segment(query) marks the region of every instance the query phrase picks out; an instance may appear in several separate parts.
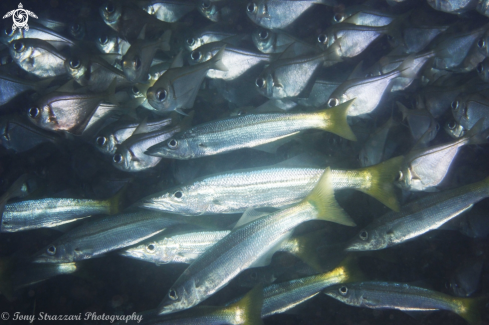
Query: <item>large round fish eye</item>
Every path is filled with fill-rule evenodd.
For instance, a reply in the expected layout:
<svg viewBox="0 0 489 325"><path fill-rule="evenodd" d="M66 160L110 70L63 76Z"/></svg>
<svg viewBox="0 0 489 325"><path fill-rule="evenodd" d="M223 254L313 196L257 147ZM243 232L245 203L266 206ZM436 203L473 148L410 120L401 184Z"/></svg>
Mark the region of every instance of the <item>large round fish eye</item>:
<svg viewBox="0 0 489 325"><path fill-rule="evenodd" d="M330 98L328 101L328 106L330 107L334 107L338 105L339 104L339 100L336 98Z"/></svg>
<svg viewBox="0 0 489 325"><path fill-rule="evenodd" d="M46 250L46 253L51 256L54 256L56 253L56 246L52 245L53 246L49 246Z"/></svg>
<svg viewBox="0 0 489 325"><path fill-rule="evenodd" d="M260 38L264 40L268 38L269 34L268 31L264 30L260 31L258 35L259 35Z"/></svg>
<svg viewBox="0 0 489 325"><path fill-rule="evenodd" d="M103 45L107 44L108 42L108 38L105 34L104 36L100 36L98 39L99 43Z"/></svg>
<svg viewBox="0 0 489 325"><path fill-rule="evenodd" d="M451 103L451 108L455 110L457 110L458 109L460 105L458 100L456 100Z"/></svg>
<svg viewBox="0 0 489 325"><path fill-rule="evenodd" d="M344 296L345 295L348 293L348 288L345 286L341 286L338 290L340 294Z"/></svg>
<svg viewBox="0 0 489 325"><path fill-rule="evenodd" d="M14 50L19 53L23 51L24 51L25 47L23 43L24 42L16 41L18 42L14 42L13 47Z"/></svg>
<svg viewBox="0 0 489 325"><path fill-rule="evenodd" d="M138 95L140 92L139 88L137 86L133 86L131 89L133 94Z"/></svg>
<svg viewBox="0 0 489 325"><path fill-rule="evenodd" d="M447 124L447 126L450 130L454 130L457 126L457 122L454 120L449 121Z"/></svg>
<svg viewBox="0 0 489 325"><path fill-rule="evenodd" d="M156 92L156 97L160 102L165 100L167 97L167 91L165 89L161 89Z"/></svg>
<svg viewBox="0 0 489 325"><path fill-rule="evenodd" d="M362 230L359 234L359 238L362 240L367 240L368 238L368 232L366 230Z"/></svg>
<svg viewBox="0 0 489 325"><path fill-rule="evenodd" d="M257 78L255 82L256 86L259 88L265 88L266 84L266 82L264 78Z"/></svg>
<svg viewBox="0 0 489 325"><path fill-rule="evenodd" d="M479 48L483 48L485 47L486 43L484 38L480 38L477 43L477 45Z"/></svg>
<svg viewBox="0 0 489 325"><path fill-rule="evenodd" d="M176 290L174 290L173 288L169 290L168 297L172 300L177 300L178 298L178 296Z"/></svg>
<svg viewBox="0 0 489 325"><path fill-rule="evenodd" d="M482 73L483 73L484 69L484 67L482 63L482 62L478 64L476 68L476 70L479 74Z"/></svg>
<svg viewBox="0 0 489 325"><path fill-rule="evenodd" d="M182 198L183 196L183 195L182 191L177 191L174 193L174 197L177 198Z"/></svg>
<svg viewBox="0 0 489 325"><path fill-rule="evenodd" d="M150 244L146 246L146 250L150 253L154 253L155 249L156 248L154 244Z"/></svg>
<svg viewBox="0 0 489 325"><path fill-rule="evenodd" d="M195 39L193 38L188 38L186 41L188 45L193 46L195 43Z"/></svg>
<svg viewBox="0 0 489 325"><path fill-rule="evenodd" d="M199 51L193 51L191 54L191 59L194 61L199 61L201 59L202 55L203 54Z"/></svg>
<svg viewBox="0 0 489 325"><path fill-rule="evenodd" d="M322 34L318 35L318 39L317 37L319 43L323 44L327 42L327 38L326 34Z"/></svg>
<svg viewBox="0 0 489 325"><path fill-rule="evenodd" d="M105 7L105 11L110 14L114 12L115 11L115 7L112 2L108 2L106 6Z"/></svg>
<svg viewBox="0 0 489 325"><path fill-rule="evenodd" d="M78 69L80 67L81 63L79 59L71 59L69 63L70 67L74 69Z"/></svg>
<svg viewBox="0 0 489 325"><path fill-rule="evenodd" d="M113 162L119 164L123 162L124 157L119 153L118 153L114 155L113 158Z"/></svg>
<svg viewBox="0 0 489 325"><path fill-rule="evenodd" d="M133 65L136 70L140 70L139 69L141 66L141 61L139 57L140 56L136 56L133 61Z"/></svg>
<svg viewBox="0 0 489 325"><path fill-rule="evenodd" d="M34 118L35 118L39 115L40 111L39 108L35 107L33 107L29 109L28 112L29 117Z"/></svg>
<svg viewBox="0 0 489 325"><path fill-rule="evenodd" d="M168 142L168 146L170 149L174 149L177 148L178 144L178 141L174 139L172 139Z"/></svg>
<svg viewBox="0 0 489 325"><path fill-rule="evenodd" d="M257 9L257 7L255 3L253 2L252 2L248 4L247 7L247 11L250 12L255 12Z"/></svg>
<svg viewBox="0 0 489 325"><path fill-rule="evenodd" d="M338 22L342 22L344 18L343 14L339 13L336 13L333 18L335 22L340 23Z"/></svg>
<svg viewBox="0 0 489 325"><path fill-rule="evenodd" d="M96 138L96 144L101 147L105 145L107 141L105 137L101 136L100 136Z"/></svg>

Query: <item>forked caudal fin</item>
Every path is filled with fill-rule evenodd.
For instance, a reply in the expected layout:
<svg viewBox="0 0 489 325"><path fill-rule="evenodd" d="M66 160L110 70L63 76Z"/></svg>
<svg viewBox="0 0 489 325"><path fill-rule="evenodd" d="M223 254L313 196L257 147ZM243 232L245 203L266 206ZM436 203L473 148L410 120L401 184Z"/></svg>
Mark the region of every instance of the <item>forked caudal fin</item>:
<svg viewBox="0 0 489 325"><path fill-rule="evenodd" d="M313 190L311 192L303 201L304 203L308 203L315 209L317 214L316 218L322 220L333 222L348 226L356 226L355 222L351 219L339 205L336 201L334 195L334 191L332 181L331 170L328 166Z"/></svg>
<svg viewBox="0 0 489 325"><path fill-rule="evenodd" d="M454 298L454 300L458 300L459 309L453 311L455 312L463 318L471 325L477 325L481 324L481 316L480 312L488 301L488 297L478 297L476 298Z"/></svg>
<svg viewBox="0 0 489 325"><path fill-rule="evenodd" d="M358 141L355 135L351 129L347 121L348 111L355 99L352 99L335 107L322 110L316 113L324 119L325 123L324 130L338 135L349 140L354 141Z"/></svg>
<svg viewBox="0 0 489 325"><path fill-rule="evenodd" d="M236 309L236 313L239 313L244 320L241 324L250 325L255 325L262 324L261 316L261 312L263 303L263 288L261 284L256 286L237 302L233 304L226 308L226 309L231 311Z"/></svg>
<svg viewBox="0 0 489 325"><path fill-rule="evenodd" d="M398 156L373 166L355 170L359 176L364 178L369 183L357 189L373 197L391 209L397 212L400 211L400 206L394 191L394 186L393 184L399 174L404 157L402 156Z"/></svg>

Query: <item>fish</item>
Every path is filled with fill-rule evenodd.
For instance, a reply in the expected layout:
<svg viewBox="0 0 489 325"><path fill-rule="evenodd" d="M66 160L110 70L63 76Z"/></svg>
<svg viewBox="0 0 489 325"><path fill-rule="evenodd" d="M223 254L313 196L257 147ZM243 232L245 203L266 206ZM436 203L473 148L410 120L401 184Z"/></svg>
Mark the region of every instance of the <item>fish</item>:
<svg viewBox="0 0 489 325"><path fill-rule="evenodd" d="M49 43L58 50L68 47L72 47L76 44L74 41L62 35L58 32L41 24L34 21L29 24L29 31L22 29L10 30L4 29L3 32L0 32L0 42L8 46L11 43L16 40L27 39L38 39Z"/></svg>
<svg viewBox="0 0 489 325"><path fill-rule="evenodd" d="M20 39L12 42L9 46L10 54L13 59L21 68L30 73L41 78L60 76L66 74L64 63L67 58L48 42L38 39Z"/></svg>
<svg viewBox="0 0 489 325"><path fill-rule="evenodd" d="M431 43L434 40L441 34L445 32L450 26L433 26L429 25L425 26L421 26L417 24L408 22L404 19L404 23L401 27L401 33L389 34L387 38L389 42L394 49L389 54L389 56L397 56L415 54L425 50Z"/></svg>
<svg viewBox="0 0 489 325"><path fill-rule="evenodd" d="M489 196L489 177L481 181L431 195L410 203L402 208L400 212L390 212L375 220L365 228L359 231L357 236L352 239L347 245L345 250L350 251L363 251L378 250L397 245L419 236L439 227L472 207L472 205Z"/></svg>
<svg viewBox="0 0 489 325"><path fill-rule="evenodd" d="M121 37L115 32L103 32L97 38L95 44L98 50L103 53L110 54L118 54L122 58L127 52L131 45L128 41Z"/></svg>
<svg viewBox="0 0 489 325"><path fill-rule="evenodd" d="M266 144L295 135L304 130L311 129L318 129L328 131L339 135L349 140L355 141L356 139L346 120L346 115L354 101L350 101L333 109L326 109L312 113L284 114L280 113L262 114L253 114L232 117L199 125L177 134L170 139L147 149L146 154L161 157L177 159L191 159L218 154L244 148L251 148Z"/></svg>
<svg viewBox="0 0 489 325"><path fill-rule="evenodd" d="M54 131L66 131L73 134L80 135L85 131L95 113L103 101L106 100L116 104L118 103L114 96L116 82L114 79L106 92L98 93L78 93L58 91L52 92L40 98L35 105L26 110L30 121L42 129ZM108 110L116 110L119 106L112 106Z"/></svg>
<svg viewBox="0 0 489 325"><path fill-rule="evenodd" d="M227 42L230 40L240 39L241 37L235 38L238 34L226 27L228 26L217 24L212 24L201 29L196 31L192 31L191 35L185 39L184 45L187 50L191 52L204 45L209 43L218 42L222 41Z"/></svg>
<svg viewBox="0 0 489 325"><path fill-rule="evenodd" d="M146 123L141 127L144 127L144 131L150 132L162 129L172 123L172 118L165 119L152 122L144 121L140 123L121 120L115 123L108 125L100 131L94 140L95 145L102 153L113 156L116 151L118 146L122 144L126 140L134 133L141 123Z"/></svg>
<svg viewBox="0 0 489 325"><path fill-rule="evenodd" d="M377 27L390 25L389 24L397 17L388 13L365 6L359 5L361 6L350 6L341 11L338 7L338 11L335 10L332 21L333 24L336 24L344 22L347 23L362 26L373 26Z"/></svg>
<svg viewBox="0 0 489 325"><path fill-rule="evenodd" d="M170 51L170 44L171 30L168 30L156 40L148 40L144 39L146 29L146 25L142 30L137 40L132 43L130 48L127 51L122 60L123 72L128 80L133 83L145 81L149 72L154 56L158 50L165 51Z"/></svg>
<svg viewBox="0 0 489 325"><path fill-rule="evenodd" d="M152 0L150 1L145 1L141 3L141 7L144 11L162 21L170 23L173 23L178 21L188 13L196 9L196 5L195 1L183 0Z"/></svg>
<svg viewBox="0 0 489 325"><path fill-rule="evenodd" d="M483 261L479 259L468 259L461 264L452 274L450 278L449 284L449 288L451 292L455 295L459 297L468 297L472 295L479 289L479 285L482 271L483 267Z"/></svg>
<svg viewBox="0 0 489 325"><path fill-rule="evenodd" d="M148 101L155 109L159 114L170 112L174 110L182 114L182 109L188 108L192 108L200 86L209 69L213 69L227 71L227 67L223 64L222 59L225 50L224 46L212 59L203 63L192 66L171 68L161 75L154 85L148 89L146 97Z"/></svg>
<svg viewBox="0 0 489 325"><path fill-rule="evenodd" d="M440 128L440 126L428 111L424 109L410 110L402 104L398 102L396 102L403 116L403 120L407 120L412 137L416 141L422 141L420 143L426 144L431 141L435 138Z"/></svg>
<svg viewBox="0 0 489 325"><path fill-rule="evenodd" d="M120 201L122 192L108 199L104 200L65 198L48 198L33 200L28 200L5 204L1 220L0 232L15 232L43 228L50 228L55 227L89 217L95 214L107 214L111 215L119 213L122 207Z"/></svg>
<svg viewBox="0 0 489 325"><path fill-rule="evenodd" d="M413 78L412 64L413 60L409 56L398 68L384 75L362 78L353 78L346 81L336 88L332 93L327 104L330 107L335 107L354 98L356 98L348 112L348 116L364 116L370 113L378 107L384 96L384 94L390 91L393 82L397 77Z"/></svg>
<svg viewBox="0 0 489 325"><path fill-rule="evenodd" d="M12 100L17 97L29 91L35 91L42 94L53 80L52 78L47 78L37 81L26 80L21 78L16 77L12 75L1 69L0 70L0 88L4 90L0 94L0 106L7 104Z"/></svg>
<svg viewBox="0 0 489 325"><path fill-rule="evenodd" d="M459 124L455 119L450 119L452 120L447 121L444 126L445 131L454 139L458 139L464 136L466 131L464 127Z"/></svg>
<svg viewBox="0 0 489 325"><path fill-rule="evenodd" d="M489 128L489 99L481 93L475 93L471 94L459 96L451 103L451 108L454 119L465 129L469 130L473 128L476 123L481 119L484 118L484 122L482 124L482 130L485 130Z"/></svg>
<svg viewBox="0 0 489 325"><path fill-rule="evenodd" d="M158 130L146 133L139 133L140 131L136 130L131 136L118 146L112 158L113 166L121 170L129 172L137 172L154 167L161 161L160 157L151 156L145 154L146 150L151 146L155 144L168 139L181 130L181 126L175 126L170 128Z"/></svg>
<svg viewBox="0 0 489 325"><path fill-rule="evenodd" d="M211 60L225 45L225 49L222 55L221 61L227 69L226 71L211 69L207 71L207 77L213 79L233 80L241 76L254 67L258 65L263 65L272 61L273 56L254 51L250 51L237 47L226 45L225 42L214 42L203 45L190 53L188 59L189 65L203 64L201 63Z"/></svg>
<svg viewBox="0 0 489 325"><path fill-rule="evenodd" d="M298 202L302 199L311 191L323 172L323 168L300 167L300 163L294 165L292 157L292 162L288 161L275 166L252 169L239 170L203 177L183 186L179 186L151 195L140 200L136 205L143 208L166 211L172 213L192 216L219 213L241 213L250 208L261 208L272 207L277 208ZM397 157L373 167L354 170L331 170L331 179L334 189L351 188L359 190L375 198L394 210L399 211L399 205L394 195L392 182L396 179L403 157Z"/></svg>
<svg viewBox="0 0 489 325"><path fill-rule="evenodd" d="M169 236L164 235L157 239L155 238L146 243L126 249L120 252L121 255L153 263L157 265L173 263L181 263L190 264L203 253L224 237L230 233L229 229L219 231L200 231L177 234Z"/></svg>
<svg viewBox="0 0 489 325"><path fill-rule="evenodd" d="M112 216L93 219L86 223L67 232L40 251L35 254L32 259L32 263L67 263L79 261L97 257L111 251L133 245L159 233L168 228L184 222L185 220L168 217L158 212L141 210L143 211L128 212Z"/></svg>
<svg viewBox="0 0 489 325"><path fill-rule="evenodd" d="M477 6L479 1L475 0L443 0L439 1L435 0L428 0L428 3L433 9L452 14L456 14L459 15L467 12L473 10L475 10Z"/></svg>
<svg viewBox="0 0 489 325"><path fill-rule="evenodd" d="M314 45L308 43L296 38L293 36L282 31L271 30L261 29L256 29L251 35L253 43L260 52L265 53L282 53L286 51L288 47L292 45L296 54L299 55L313 53L318 52Z"/></svg>
<svg viewBox="0 0 489 325"><path fill-rule="evenodd" d="M450 166L458 152L459 148L465 145L478 144L482 144L487 143L487 139L488 133L482 131L483 120L479 120L475 126L461 138L448 143L426 148L415 148L410 153L406 154L404 163L399 173L399 177L395 184L402 189L412 191L432 191L436 190L436 186L442 182L446 175Z"/></svg>
<svg viewBox="0 0 489 325"><path fill-rule="evenodd" d="M267 29L283 29L291 24L308 9L312 8L315 4L319 4L328 6L332 6L336 5L336 1L330 0L293 0L289 1L269 0L257 0L249 3L246 7L246 12L249 18L257 25Z"/></svg>
<svg viewBox="0 0 489 325"><path fill-rule="evenodd" d="M329 98L332 93L342 82L337 81L316 79L310 93L309 94L308 98L298 98L294 100L298 103L297 104L308 107L314 107L318 108L322 106L326 105Z"/></svg>
<svg viewBox="0 0 489 325"><path fill-rule="evenodd" d="M348 226L356 225L335 202L331 181L330 170L327 169L309 196L299 203L291 207L251 221L238 227L205 252L189 266L170 288L165 298L158 308L159 314L168 314L193 307L221 289L242 270L252 266L257 266L269 254L273 252L275 247L288 237L289 232L300 224L307 221L317 219L336 222Z"/></svg>
<svg viewBox="0 0 489 325"><path fill-rule="evenodd" d="M459 298L453 297L442 293L419 287L413 286L403 283L370 281L356 283L335 285L327 288L322 292L329 296L351 306L364 307L375 309L395 309L408 312L417 312L443 310L447 310L455 313L462 317L472 325L479 324L480 320L479 306L481 303L481 299Z"/></svg>
<svg viewBox="0 0 489 325"><path fill-rule="evenodd" d="M489 76L488 72L489 66L489 59L485 59L477 65L476 70L478 74L478 75L484 82L488 82L489 80Z"/></svg>

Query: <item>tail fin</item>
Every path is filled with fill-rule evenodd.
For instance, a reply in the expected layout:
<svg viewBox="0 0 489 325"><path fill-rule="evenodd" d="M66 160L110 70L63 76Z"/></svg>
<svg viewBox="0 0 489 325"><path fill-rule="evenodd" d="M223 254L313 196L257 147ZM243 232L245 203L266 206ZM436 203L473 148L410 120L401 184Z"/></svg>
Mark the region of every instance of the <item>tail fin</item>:
<svg viewBox="0 0 489 325"><path fill-rule="evenodd" d="M328 273L332 273L336 275L340 276L340 283L361 282L365 280L365 276L359 268L356 256L350 253L336 268Z"/></svg>
<svg viewBox="0 0 489 325"><path fill-rule="evenodd" d="M318 272L323 272L324 269L322 265L322 257L319 253L317 249L320 244L318 244L322 241L320 240L328 236L324 228L301 236L296 236L289 239L288 242L291 242L291 246L293 249L288 250L288 245L284 245L286 251L295 256L311 267Z"/></svg>
<svg viewBox="0 0 489 325"><path fill-rule="evenodd" d="M356 170L360 174L368 175L370 181L368 187L357 188L361 191L373 197L391 209L397 212L400 210L399 203L395 195L393 182L396 180L404 158L403 156L399 156L390 159L379 164L372 166Z"/></svg>
<svg viewBox="0 0 489 325"><path fill-rule="evenodd" d="M170 44L171 34L171 30L166 30L163 35L159 38L158 43L159 41L159 48L163 51L170 51Z"/></svg>
<svg viewBox="0 0 489 325"><path fill-rule="evenodd" d="M245 321L241 324L249 325L253 325L262 324L261 314L263 303L263 289L262 285L257 285L242 298L237 302L233 304L226 308L226 309L230 310L235 309L241 314Z"/></svg>
<svg viewBox="0 0 489 325"><path fill-rule="evenodd" d="M124 196L127 186L123 186L119 191L119 192L109 199L107 200L109 207L109 209L108 214L112 215L120 213L123 209L122 204L122 200Z"/></svg>
<svg viewBox="0 0 489 325"><path fill-rule="evenodd" d="M461 305L458 310L454 310L456 313L466 320L469 324L474 325L481 324L481 317L480 310L484 308L485 303L487 303L488 299L487 297L480 297L476 298L453 298L459 301Z"/></svg>
<svg viewBox="0 0 489 325"><path fill-rule="evenodd" d="M225 52L226 45L225 44L211 60L210 59L211 65L211 69L219 70L224 71L228 71L228 69L224 64L222 61L223 56Z"/></svg>
<svg viewBox="0 0 489 325"><path fill-rule="evenodd" d="M485 117L483 117L466 133L465 138L467 138L467 144L485 144L489 142L489 129L485 130L483 129L484 125Z"/></svg>
<svg viewBox="0 0 489 325"><path fill-rule="evenodd" d="M315 113L318 114L324 119L325 123L324 130L331 132L352 141L358 141L355 135L351 129L347 121L348 111L352 104L355 99L346 102L335 107L326 109Z"/></svg>
<svg viewBox="0 0 489 325"><path fill-rule="evenodd" d="M317 219L333 222L348 226L356 226L355 222L348 216L335 200L331 174L331 170L328 166L313 190L303 201L303 202L311 205L317 212Z"/></svg>

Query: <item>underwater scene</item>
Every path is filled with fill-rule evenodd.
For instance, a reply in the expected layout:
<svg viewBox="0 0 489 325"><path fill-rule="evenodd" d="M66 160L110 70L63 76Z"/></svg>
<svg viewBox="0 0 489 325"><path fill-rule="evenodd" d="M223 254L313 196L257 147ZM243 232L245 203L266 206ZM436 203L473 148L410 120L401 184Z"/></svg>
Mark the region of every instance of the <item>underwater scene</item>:
<svg viewBox="0 0 489 325"><path fill-rule="evenodd" d="M489 0L32 0L20 1L1 0L0 40L0 324L243 324L414 325L418 324L489 325L489 29Z"/></svg>

